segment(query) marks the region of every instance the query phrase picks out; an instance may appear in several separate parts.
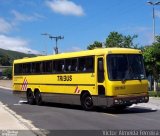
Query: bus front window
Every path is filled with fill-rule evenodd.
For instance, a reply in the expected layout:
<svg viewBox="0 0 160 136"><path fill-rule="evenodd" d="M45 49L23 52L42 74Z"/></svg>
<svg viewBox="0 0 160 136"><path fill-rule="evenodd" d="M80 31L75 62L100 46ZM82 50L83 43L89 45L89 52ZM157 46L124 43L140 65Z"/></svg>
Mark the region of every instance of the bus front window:
<svg viewBox="0 0 160 136"><path fill-rule="evenodd" d="M141 80L146 78L145 73L143 62L143 58L142 55L136 54L110 54L112 55L108 55L107 59L108 73L109 79L113 81L113 80L117 81L130 80Z"/></svg>

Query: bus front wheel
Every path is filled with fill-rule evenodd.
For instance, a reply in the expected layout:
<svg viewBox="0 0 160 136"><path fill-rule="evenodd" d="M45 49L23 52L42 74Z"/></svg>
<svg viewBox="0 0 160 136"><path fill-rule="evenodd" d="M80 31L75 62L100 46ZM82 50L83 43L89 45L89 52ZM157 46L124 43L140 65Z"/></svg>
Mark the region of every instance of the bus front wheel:
<svg viewBox="0 0 160 136"><path fill-rule="evenodd" d="M32 92L33 91L27 91L27 100L30 105L33 105L35 102L34 96Z"/></svg>
<svg viewBox="0 0 160 136"><path fill-rule="evenodd" d="M93 109L93 101L91 95L87 93L84 93L82 96L81 100L81 104L84 110L88 110L86 111Z"/></svg>
<svg viewBox="0 0 160 136"><path fill-rule="evenodd" d="M42 100L41 93L38 91L36 91L35 94L35 101L37 105L42 105L43 101Z"/></svg>

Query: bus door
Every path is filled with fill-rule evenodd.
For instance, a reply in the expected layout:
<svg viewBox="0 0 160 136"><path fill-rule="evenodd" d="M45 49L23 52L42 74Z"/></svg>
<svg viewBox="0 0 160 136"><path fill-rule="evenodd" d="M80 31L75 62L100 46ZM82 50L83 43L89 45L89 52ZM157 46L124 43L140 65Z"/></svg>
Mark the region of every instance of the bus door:
<svg viewBox="0 0 160 136"><path fill-rule="evenodd" d="M98 56L97 59L97 83L98 97L98 103L102 105L106 105L108 103L104 100L106 99L105 96L105 89L106 91L105 84L105 75L104 71L105 73L104 68L104 57L102 56Z"/></svg>

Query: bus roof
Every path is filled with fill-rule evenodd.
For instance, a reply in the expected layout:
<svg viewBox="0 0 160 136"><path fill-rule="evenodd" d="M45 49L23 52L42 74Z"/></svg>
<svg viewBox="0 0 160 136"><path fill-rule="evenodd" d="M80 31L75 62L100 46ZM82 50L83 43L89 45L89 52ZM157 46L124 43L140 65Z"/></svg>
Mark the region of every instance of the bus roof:
<svg viewBox="0 0 160 136"><path fill-rule="evenodd" d="M14 60L14 63L20 63L41 61L56 59L71 58L85 56L99 55L114 54L141 54L141 51L136 49L126 48L97 48L97 49L82 51L76 52L62 53L54 55L40 56L30 58L26 58Z"/></svg>

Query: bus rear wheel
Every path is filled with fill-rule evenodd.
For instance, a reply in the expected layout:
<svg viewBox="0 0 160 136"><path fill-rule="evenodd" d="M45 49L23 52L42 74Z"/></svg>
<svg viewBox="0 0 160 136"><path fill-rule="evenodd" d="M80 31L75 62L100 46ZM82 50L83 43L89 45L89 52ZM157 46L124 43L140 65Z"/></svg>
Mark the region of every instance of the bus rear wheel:
<svg viewBox="0 0 160 136"><path fill-rule="evenodd" d="M27 91L27 100L30 105L36 104L35 103L35 99L33 94L32 91Z"/></svg>
<svg viewBox="0 0 160 136"><path fill-rule="evenodd" d="M35 94L35 101L37 105L42 105L43 103L41 95L42 94L38 91L36 91Z"/></svg>
<svg viewBox="0 0 160 136"><path fill-rule="evenodd" d="M89 111L87 110L92 110L93 108L93 101L91 95L87 93L84 93L82 96L81 100L81 104L83 108L83 109Z"/></svg>

